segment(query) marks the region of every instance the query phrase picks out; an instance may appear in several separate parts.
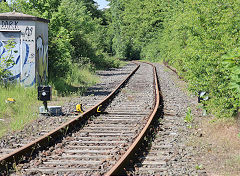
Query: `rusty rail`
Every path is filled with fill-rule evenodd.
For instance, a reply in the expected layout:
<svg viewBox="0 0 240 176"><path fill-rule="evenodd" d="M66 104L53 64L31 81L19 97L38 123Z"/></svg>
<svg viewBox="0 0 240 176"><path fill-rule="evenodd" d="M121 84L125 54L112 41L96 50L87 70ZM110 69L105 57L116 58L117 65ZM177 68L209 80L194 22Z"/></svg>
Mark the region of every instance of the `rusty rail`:
<svg viewBox="0 0 240 176"><path fill-rule="evenodd" d="M87 111L68 122L64 124L56 129L28 144L5 156L1 158L0 159L0 171L7 173L9 169L14 165L12 164L17 164L27 158L31 157L32 153L34 153L34 151L43 149L51 145L55 144L55 142L59 139L63 137L63 134L66 134L72 130L73 130L76 125L81 125L92 115L97 113L97 109L100 105L105 106L109 103L114 96L118 93L119 89L123 87L128 81L133 74L138 70L139 66L137 63L137 67L126 77L126 79L121 82L106 98Z"/></svg>
<svg viewBox="0 0 240 176"><path fill-rule="evenodd" d="M154 123L154 118L155 118L159 108L160 102L160 92L158 78L156 70L156 68L153 64L149 63L147 64L149 64L153 66L154 70L154 74L155 92L155 105L153 110L149 117L149 119L146 125L140 133L133 143L126 152L119 160L105 175L105 176L116 175L124 175L126 174L124 169L134 157L135 153L139 150L140 147L139 147L143 141L145 136L147 136L152 124ZM146 63L148 62L144 62Z"/></svg>

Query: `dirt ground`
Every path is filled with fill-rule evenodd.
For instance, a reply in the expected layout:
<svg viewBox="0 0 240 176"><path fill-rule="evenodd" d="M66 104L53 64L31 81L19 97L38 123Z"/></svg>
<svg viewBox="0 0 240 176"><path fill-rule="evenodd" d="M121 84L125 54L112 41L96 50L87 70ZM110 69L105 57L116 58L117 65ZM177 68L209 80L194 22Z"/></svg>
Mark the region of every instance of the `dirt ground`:
<svg viewBox="0 0 240 176"><path fill-rule="evenodd" d="M230 119L218 119L214 117L208 116L203 117L195 119L195 128L196 132L192 136L192 141L188 144L197 148L198 153L196 153L197 159L198 161L203 167L209 175L213 176L218 175L234 176L240 175L240 137L238 121L234 118Z"/></svg>

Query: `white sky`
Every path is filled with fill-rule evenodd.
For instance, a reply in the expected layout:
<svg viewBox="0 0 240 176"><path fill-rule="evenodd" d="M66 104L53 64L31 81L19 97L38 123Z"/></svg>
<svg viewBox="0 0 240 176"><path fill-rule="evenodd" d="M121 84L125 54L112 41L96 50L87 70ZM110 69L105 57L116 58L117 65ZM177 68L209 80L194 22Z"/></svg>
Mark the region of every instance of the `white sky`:
<svg viewBox="0 0 240 176"><path fill-rule="evenodd" d="M103 8L107 7L107 6L109 2L108 2L105 0L93 0L99 4L99 9L103 9Z"/></svg>
<svg viewBox="0 0 240 176"><path fill-rule="evenodd" d="M103 9L103 8L107 7L107 6L109 2L108 2L105 0L93 0L99 4L99 9ZM10 2L10 0L7 0L7 2Z"/></svg>

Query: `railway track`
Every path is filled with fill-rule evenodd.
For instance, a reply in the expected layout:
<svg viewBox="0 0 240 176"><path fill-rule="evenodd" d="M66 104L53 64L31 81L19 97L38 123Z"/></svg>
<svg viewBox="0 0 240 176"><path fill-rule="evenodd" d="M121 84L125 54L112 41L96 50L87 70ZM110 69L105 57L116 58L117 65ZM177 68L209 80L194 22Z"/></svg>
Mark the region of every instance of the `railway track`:
<svg viewBox="0 0 240 176"><path fill-rule="evenodd" d="M159 99L158 84L155 68L151 65L145 63L141 63L139 68L137 67L132 73L132 77L129 75L127 79L115 89L115 93L111 93L108 97L80 116L79 116L55 130L36 140L34 144L32 143L22 147L23 151L21 150L16 151L0 159L1 163L1 169L6 169L6 165L10 166L16 162L15 171L12 175L73 175L104 175L114 175L124 171L124 169L137 151L138 151L154 120L153 119L159 108Z"/></svg>
<svg viewBox="0 0 240 176"><path fill-rule="evenodd" d="M45 116L41 116L33 123L27 126L22 130L17 133L15 133L5 136L0 139L0 158L25 145L32 141L32 142L42 136L50 132L51 130L56 128L77 116L76 113L74 113L76 105L80 103L82 104L84 111L92 107L101 101L116 88L118 84L120 84L122 80L124 80L126 76L132 72L137 65L133 63L130 63L125 66L121 68L117 69L113 69L105 71L98 71L98 74L101 80L101 82L89 88L81 97L77 97L73 99L62 107L64 115L62 116L53 116L49 117Z"/></svg>

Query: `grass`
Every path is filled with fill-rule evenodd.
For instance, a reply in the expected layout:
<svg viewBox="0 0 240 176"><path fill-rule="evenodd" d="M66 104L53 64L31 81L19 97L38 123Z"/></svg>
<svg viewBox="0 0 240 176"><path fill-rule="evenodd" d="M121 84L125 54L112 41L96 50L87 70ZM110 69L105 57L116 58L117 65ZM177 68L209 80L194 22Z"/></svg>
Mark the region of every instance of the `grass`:
<svg viewBox="0 0 240 176"><path fill-rule="evenodd" d="M99 83L99 78L95 75L94 74L94 73L90 71L90 68L84 67L78 67L76 64L73 68L73 71L71 75L71 84L76 87L78 87L83 86L88 87L97 83L98 81Z"/></svg>
<svg viewBox="0 0 240 176"><path fill-rule="evenodd" d="M52 79L52 81L50 83L53 89L53 95L58 96L63 96L82 95L82 94L86 89L86 88L95 84L99 82L99 79L95 74L93 70L92 72L90 66L85 65L84 67L76 64L74 66L73 64L72 73L67 77L69 78L62 78Z"/></svg>
<svg viewBox="0 0 240 176"><path fill-rule="evenodd" d="M195 166L196 170L200 170L203 169L203 165L201 164L199 165L197 165Z"/></svg>
<svg viewBox="0 0 240 176"><path fill-rule="evenodd" d="M87 88L99 82L99 78L95 75L95 69L102 70L110 68L116 68L121 67L127 64L127 62L121 60L115 57L110 56L106 55L106 56L96 59L93 66L91 63L80 64L82 63L73 63L72 66L72 70L70 74L65 78L53 78L50 83L51 86L52 84L53 90L53 95L61 96L82 95L82 94L86 89Z"/></svg>
<svg viewBox="0 0 240 176"><path fill-rule="evenodd" d="M229 175L234 176L240 175L240 156L239 151L240 151L239 128L239 123L237 119L231 118L219 118L209 115L204 117L200 116L194 117L194 122L198 123L198 127L196 128L197 132L197 135L193 132L192 139L188 141L190 146L195 147L193 148L198 148L196 155L197 155L197 162L202 164L203 168L207 173L209 175ZM195 169L200 169L197 165ZM204 134L200 137L199 133Z"/></svg>
<svg viewBox="0 0 240 176"><path fill-rule="evenodd" d="M37 92L35 88L23 88L25 87L10 85L12 86L10 86L6 88L2 86L0 86L0 119L0 137L6 133L12 131L16 131L22 128L26 124L30 121L31 121L37 118L38 107L40 103L37 99ZM9 98L14 98L15 102L13 103L9 103L5 101Z"/></svg>

